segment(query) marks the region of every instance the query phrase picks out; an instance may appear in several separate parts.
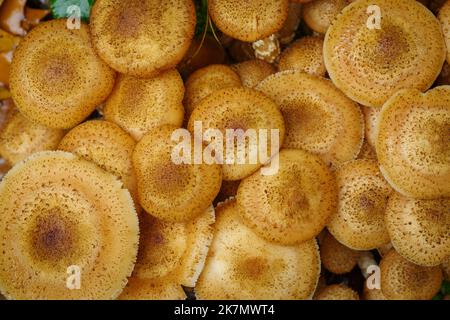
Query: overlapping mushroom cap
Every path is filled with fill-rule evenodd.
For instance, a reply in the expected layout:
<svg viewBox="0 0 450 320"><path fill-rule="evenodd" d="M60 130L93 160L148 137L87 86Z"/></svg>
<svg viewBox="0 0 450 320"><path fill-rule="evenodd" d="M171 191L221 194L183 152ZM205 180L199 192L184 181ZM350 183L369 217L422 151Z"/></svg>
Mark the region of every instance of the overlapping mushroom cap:
<svg viewBox="0 0 450 320"><path fill-rule="evenodd" d="M439 22L429 10L417 1L403 0L358 0L347 6L331 25L326 34L324 46L324 57L327 70L335 85L353 100L367 106L380 107L392 95L401 88L415 88L421 91L428 89L440 73L446 54L445 44ZM376 5L381 11L381 24L379 30L375 24L371 25L371 16L367 13L368 7Z"/></svg>
<svg viewBox="0 0 450 320"><path fill-rule="evenodd" d="M133 269L138 249L138 220L130 194L113 175L104 171L92 163L79 159L71 153L56 151L37 153L15 166L4 178L0 185L0 268L0 290L7 298L22 299L112 299L119 295ZM71 291L67 285L70 284L68 271L72 267L78 267L81 273L80 289Z"/></svg>
<svg viewBox="0 0 450 320"><path fill-rule="evenodd" d="M447 62L450 62L450 2L446 1L439 11L438 17L441 24L447 49L447 59L446 57Z"/></svg>
<svg viewBox="0 0 450 320"><path fill-rule="evenodd" d="M320 251L321 261L324 267L329 271L335 274L342 274L350 272L357 265L359 254L359 252L351 249L345 246L336 240L331 234L327 232L320 243Z"/></svg>
<svg viewBox="0 0 450 320"><path fill-rule="evenodd" d="M114 83L115 74L95 53L91 43L88 27L82 23L80 29L70 29L66 28L66 20L53 20L41 23L30 32L22 41L14 53L14 57L11 65L10 78L11 94L17 106L24 115L33 121L52 128L70 128L80 123L94 111L95 107L105 100L112 90Z"/></svg>
<svg viewBox="0 0 450 320"><path fill-rule="evenodd" d="M380 164L380 169L384 176L396 191L406 196L422 199L429 199L450 196L450 86L441 86L433 89L424 94L414 89L402 90L389 99L383 107L378 121L376 150Z"/></svg>
<svg viewBox="0 0 450 320"><path fill-rule="evenodd" d="M252 59L233 65L232 68L237 72L240 77L243 86L247 87L252 88L256 87L259 83L267 77L274 73L275 73L275 67L269 63L263 60L257 59Z"/></svg>
<svg viewBox="0 0 450 320"><path fill-rule="evenodd" d="M341 284L333 284L335 285L330 285L321 290L321 291L315 298L315 300L359 300L359 296L357 292L345 285Z"/></svg>
<svg viewBox="0 0 450 320"><path fill-rule="evenodd" d="M308 26L314 31L321 34L325 34L335 18L352 0L315 0L303 6L303 19Z"/></svg>
<svg viewBox="0 0 450 320"><path fill-rule="evenodd" d="M376 148L376 133L379 115L382 109L369 107L362 106L362 111L364 116L365 124L365 141L369 144L371 148Z"/></svg>

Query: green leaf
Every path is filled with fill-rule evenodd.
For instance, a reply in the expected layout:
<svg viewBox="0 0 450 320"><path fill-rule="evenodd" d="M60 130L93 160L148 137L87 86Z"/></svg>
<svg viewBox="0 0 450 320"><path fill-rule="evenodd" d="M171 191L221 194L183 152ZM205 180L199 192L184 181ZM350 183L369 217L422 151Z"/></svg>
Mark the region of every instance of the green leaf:
<svg viewBox="0 0 450 320"><path fill-rule="evenodd" d="M441 291L443 295L450 295L450 281L444 281L441 288Z"/></svg>
<svg viewBox="0 0 450 320"><path fill-rule="evenodd" d="M50 5L53 17L56 18L66 18L75 14L75 11L68 10L69 7L74 6L78 6L81 14L81 19L84 21L88 21L89 19L91 9L95 0L50 0Z"/></svg>
<svg viewBox="0 0 450 320"><path fill-rule="evenodd" d="M207 24L208 10L207 0L195 0L195 5L197 20L195 35L197 37L201 36L204 32L206 27L207 28L208 28Z"/></svg>

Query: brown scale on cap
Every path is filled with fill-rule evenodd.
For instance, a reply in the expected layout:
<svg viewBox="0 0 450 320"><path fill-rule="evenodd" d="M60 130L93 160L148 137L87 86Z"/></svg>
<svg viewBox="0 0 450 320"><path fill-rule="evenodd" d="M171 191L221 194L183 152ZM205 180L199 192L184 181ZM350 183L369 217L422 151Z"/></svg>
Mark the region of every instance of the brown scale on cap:
<svg viewBox="0 0 450 320"><path fill-rule="evenodd" d="M317 245L314 239L293 246L282 246L265 241L241 222L235 200L231 200L217 207L217 220L214 226L214 238L206 262L195 289L197 298L202 300L219 299L246 299L250 300L273 299L310 299L314 292L320 276L320 259Z"/></svg>
<svg viewBox="0 0 450 320"><path fill-rule="evenodd" d="M395 194L390 197L386 212L386 223L392 243L398 253L408 260L416 264L426 266L436 266L442 263L446 258L450 256L450 199L446 198L433 200L418 200L404 197L399 194Z"/></svg>
<svg viewBox="0 0 450 320"><path fill-rule="evenodd" d="M188 50L194 35L196 22L195 9L192 0L130 0L126 1L114 0L97 0L94 5L91 13L90 24L93 44L100 57L114 69L122 73L140 77L146 77L153 76L162 70L166 70L174 67L181 61Z"/></svg>
<svg viewBox="0 0 450 320"><path fill-rule="evenodd" d="M138 220L130 194L113 175L104 171L94 164L78 158L70 153L58 151L49 151L34 154L11 169L0 184L0 249L3 253L0 257L0 290L6 297L16 299L113 299L119 295L133 269L137 253L139 237ZM67 268L73 265L79 266L81 270L81 286L79 290L69 290L66 286L67 276ZM15 270L15 276L11 278L11 270Z"/></svg>
<svg viewBox="0 0 450 320"><path fill-rule="evenodd" d="M308 26L314 31L321 34L325 34L328 29L330 25L336 17L351 1L349 0L315 0L303 6L303 19Z"/></svg>
<svg viewBox="0 0 450 320"><path fill-rule="evenodd" d="M257 86L260 82L272 74L276 71L275 67L271 64L265 61L257 59L254 59L246 61L233 65L232 67L238 74L241 80L244 87L253 88Z"/></svg>
<svg viewBox="0 0 450 320"><path fill-rule="evenodd" d="M69 30L66 26L66 20L53 20L41 23L30 32L20 43L14 54L10 72L10 84L12 97L20 111L28 118L33 121L52 128L64 129L73 127L81 122L92 113L95 109L110 93L114 84L115 72L96 56L91 44L88 26L82 24L80 29Z"/></svg>
<svg viewBox="0 0 450 320"><path fill-rule="evenodd" d="M325 237L323 239L320 244L320 250L321 260L324 267L329 271L335 274L342 274L350 272L357 264L359 255L359 252L351 249L343 245L336 240L330 233L326 233Z"/></svg>
<svg viewBox="0 0 450 320"><path fill-rule="evenodd" d="M335 284L327 286L315 297L315 300L359 300L359 296L357 292L343 284Z"/></svg>
<svg viewBox="0 0 450 320"><path fill-rule="evenodd" d="M325 64L330 77L336 86L353 100L363 105L374 107L381 107L386 100L401 88L414 88L423 91L429 88L440 73L446 54L444 39L438 20L429 10L416 1L404 0L393 1L387 0L360 0L348 5L334 21L325 36L324 51ZM370 29L367 25L368 18L367 9L370 5L377 5L381 10L381 29Z"/></svg>
<svg viewBox="0 0 450 320"><path fill-rule="evenodd" d="M383 294L387 299L394 300L430 300L439 292L442 281L442 270L438 267L425 267L416 265L408 261L398 254L395 250L391 250L381 261L380 265L381 271L381 289Z"/></svg>
<svg viewBox="0 0 450 320"><path fill-rule="evenodd" d="M241 181L238 189L237 200L239 211L245 223L264 239L278 243L285 244L300 243L311 239L318 235L325 226L331 215L336 212L337 189L334 176L320 158L303 150L283 149L279 155L279 170L277 174L269 176L264 176L257 172L251 176Z"/></svg>
<svg viewBox="0 0 450 320"><path fill-rule="evenodd" d="M450 140L450 86L441 86L433 89L424 94L414 89L402 90L389 99L382 108L378 123L376 148L381 170L384 176L396 191L406 196L421 199L430 199L444 197L450 197Z"/></svg>

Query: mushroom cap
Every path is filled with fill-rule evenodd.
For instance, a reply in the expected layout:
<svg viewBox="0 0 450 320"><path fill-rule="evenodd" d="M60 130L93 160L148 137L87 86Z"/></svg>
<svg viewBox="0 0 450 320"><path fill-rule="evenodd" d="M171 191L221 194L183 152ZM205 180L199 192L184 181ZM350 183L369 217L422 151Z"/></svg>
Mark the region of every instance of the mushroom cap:
<svg viewBox="0 0 450 320"><path fill-rule="evenodd" d="M315 300L359 300L359 296L357 292L343 284L335 284L327 286L315 297Z"/></svg>
<svg viewBox="0 0 450 320"><path fill-rule="evenodd" d="M369 289L367 285L368 280L366 280L364 284L363 293L363 300L387 300L387 299L384 295L381 289L375 289L377 288Z"/></svg>
<svg viewBox="0 0 450 320"><path fill-rule="evenodd" d="M396 191L406 196L421 199L429 199L443 197L450 197L450 86L441 86L433 89L424 94L414 89L401 90L388 100L382 109L378 120L376 149L381 171L386 179Z"/></svg>
<svg viewBox="0 0 450 320"><path fill-rule="evenodd" d="M114 69L122 73L140 77L150 77L161 71L175 67L183 58L188 50L195 31L196 19L195 7L192 0L130 0L126 1L116 0L97 0L92 9L90 20L90 27L94 46L100 57Z"/></svg>
<svg viewBox="0 0 450 320"><path fill-rule="evenodd" d="M225 34L231 37L242 41L253 42L267 37L279 31L283 26L288 16L289 0L255 0L251 1L231 0L208 0L208 11L215 25Z"/></svg>
<svg viewBox="0 0 450 320"><path fill-rule="evenodd" d="M310 75L296 70L291 70L277 73L267 78L258 85L256 89L262 92L277 103L284 117L286 125L286 136L283 147L290 148L303 149L318 155L328 164L337 167L345 162L356 158L359 153L363 140L364 135L363 118L359 107L341 92L328 80Z"/></svg>
<svg viewBox="0 0 450 320"><path fill-rule="evenodd" d="M95 53L90 40L89 28L82 23L80 29L69 30L66 26L66 19L42 22L34 28L20 43L14 53L10 73L10 86L13 99L23 115L33 121L52 128L59 128L64 129L73 127L80 123L94 111L96 106L105 100L110 93L114 85L115 73Z"/></svg>
<svg viewBox="0 0 450 320"><path fill-rule="evenodd" d="M387 255L383 257L380 263L381 283L381 289L383 294L387 299L394 300L431 300L435 294L439 292L442 281L442 272L440 267L427 267L415 265L404 258L393 249Z"/></svg>
<svg viewBox="0 0 450 320"><path fill-rule="evenodd" d="M0 249L3 253L0 257L0 290L7 298L22 299L113 299L119 295L133 269L137 253L139 237L138 219L130 194L112 174L106 172L90 162L77 158L74 154L58 151L48 151L34 154L11 169L0 184ZM71 290L67 289L68 267L76 265L81 268L81 286L79 290ZM10 276L14 269L14 277Z"/></svg>
<svg viewBox="0 0 450 320"><path fill-rule="evenodd" d="M349 248L343 245L336 240L331 234L327 232L320 243L320 254L322 263L325 268L329 271L335 274L342 274L350 272L357 265L359 254L359 252Z"/></svg>
<svg viewBox="0 0 450 320"><path fill-rule="evenodd" d="M249 129L256 131L257 138L265 129L267 134L267 150L262 150L260 145L252 139L245 139L245 144L237 143L237 139L235 139L234 147L235 161L231 164L227 164L225 160L231 161L231 157L224 157L223 174L223 180L240 180L250 175L258 170L265 163L261 163L262 158L260 157L253 163L248 150L257 150L259 155L263 152L267 151L267 155L276 154L276 150L271 150L275 141L272 141L272 129L279 129L279 147L283 144L285 132L284 119L277 105L270 99L260 92L253 89L240 87L219 90L214 92L199 102L190 116L187 128L189 131L194 132L195 122L201 122L204 131L211 129L217 129L221 131L223 135L224 145L227 135L226 130L242 130L245 132ZM239 157L238 148L245 146L245 160L245 164L237 161Z"/></svg>
<svg viewBox="0 0 450 320"><path fill-rule="evenodd" d="M282 149L279 154L279 170L277 174L269 176L263 176L258 172L242 180L239 186L237 194L237 202L240 214L245 224L266 240L286 245L303 242L311 239L318 235L327 223L330 217L336 211L337 189L334 176L320 158L303 150L289 149Z"/></svg>
<svg viewBox="0 0 450 320"><path fill-rule="evenodd" d="M261 238L241 222L238 212L238 208L235 199L218 206L216 210L216 222L214 226L214 238L203 270L197 283L195 290L197 298L201 300L220 299L243 299L250 300L273 299L308 299L313 295L320 276L320 259L317 245L314 239L292 246L282 246L268 242Z"/></svg>
<svg viewBox="0 0 450 320"><path fill-rule="evenodd" d="M162 125L172 125L181 127L184 117L183 97L185 91L183 81L177 70L171 69L151 78L146 79L123 75L119 75L115 86L110 96L107 101L103 112L105 119L117 124L134 138L139 141L145 133L152 128Z"/></svg>
<svg viewBox="0 0 450 320"><path fill-rule="evenodd" d="M378 119L381 111L381 109L379 108L368 107L362 106L361 109L363 113L364 117L365 125L365 140L369 145L370 147L375 149L376 147L376 132Z"/></svg>
<svg viewBox="0 0 450 320"><path fill-rule="evenodd" d="M14 109L8 118L4 126L0 131L0 156L7 160L9 164L14 165L36 152L56 149L60 141L64 135L64 131L60 129L54 129L46 127L37 123L32 122L26 118L18 111Z"/></svg>
<svg viewBox="0 0 450 320"><path fill-rule="evenodd" d="M272 74L276 71L275 67L271 64L263 60L257 59L252 59L233 65L232 68L236 71L240 78L244 87L253 88L257 86L264 79Z"/></svg>
<svg viewBox="0 0 450 320"><path fill-rule="evenodd" d="M323 38L316 36L307 36L301 38L293 43L281 53L280 60L278 66L279 71L292 70L297 70L317 76L325 76L326 70L323 58Z"/></svg>
<svg viewBox="0 0 450 320"><path fill-rule="evenodd" d="M197 104L203 99L215 91L222 89L233 87L238 87L242 86L241 80L239 76L230 66L218 64L214 64L200 69L191 74L188 78L185 85L186 89L185 99L184 99L187 117L189 117Z"/></svg>
<svg viewBox="0 0 450 320"><path fill-rule="evenodd" d="M221 165L204 163L194 164L193 154L191 158L191 164L176 164L172 158L172 154L179 141L172 141L172 134L179 128L168 125L164 125L150 130L137 144L132 156L132 160L137 179L139 200L142 207L150 214L162 220L169 222L180 222L193 219L209 207L220 190L222 179ZM190 136L190 146L194 145L194 139Z"/></svg>
<svg viewBox="0 0 450 320"><path fill-rule="evenodd" d="M450 198L446 198L431 200L420 200L407 198L399 194L395 194L390 197L386 211L386 224L393 246L398 253L408 260L416 264L424 266L436 266L441 264L446 258L450 256Z"/></svg>
<svg viewBox="0 0 450 320"><path fill-rule="evenodd" d="M153 300L164 299L186 299L182 286L194 287L205 263L206 257L213 238L213 224L215 220L214 208L210 206L207 210L191 221L179 223L164 222L149 215L143 215L141 219L141 235L139 252L134 272L119 299L149 299Z"/></svg>
<svg viewBox="0 0 450 320"><path fill-rule="evenodd" d="M310 28L314 31L320 34L325 34L335 18L351 1L349 0L315 0L303 6L303 19L306 24Z"/></svg>
<svg viewBox="0 0 450 320"><path fill-rule="evenodd" d="M447 54L446 59L449 64L450 62L450 2L446 1L440 9L438 14L438 18L440 22L444 36L445 41L447 49Z"/></svg>
<svg viewBox="0 0 450 320"><path fill-rule="evenodd" d="M363 105L375 107L380 107L391 96L400 89L407 88L414 88L423 91L429 88L440 73L446 54L445 44L439 23L435 16L425 7L416 1L404 0L359 0L347 6L335 20L328 30L324 41L324 57L327 70L334 84L353 100ZM381 29L369 29L367 23L370 16L367 12L369 5L377 5L382 11Z"/></svg>
<svg viewBox="0 0 450 320"><path fill-rule="evenodd" d="M336 177L339 190L338 209L336 213L332 215L327 226L332 235L341 243L350 248L357 250L371 250L388 243L390 239L385 222L385 214L388 198L393 191L380 172L376 161L362 159L349 162L345 164L336 171Z"/></svg>

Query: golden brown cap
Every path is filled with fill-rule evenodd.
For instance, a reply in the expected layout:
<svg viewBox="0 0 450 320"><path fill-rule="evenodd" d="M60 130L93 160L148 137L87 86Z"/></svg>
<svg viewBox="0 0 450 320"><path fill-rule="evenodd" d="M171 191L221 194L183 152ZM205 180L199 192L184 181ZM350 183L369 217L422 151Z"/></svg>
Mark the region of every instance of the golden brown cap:
<svg viewBox="0 0 450 320"><path fill-rule="evenodd" d="M342 274L350 272L356 265L358 261L359 252L349 248L338 242L331 234L327 232L320 243L320 254L322 263L325 268L329 271L335 274Z"/></svg>
<svg viewBox="0 0 450 320"><path fill-rule="evenodd" d="M387 299L382 292L382 291L383 290L374 288L370 289L369 288L367 284L368 280L366 280L365 284L364 282L363 295L363 300L387 300Z"/></svg>
<svg viewBox="0 0 450 320"><path fill-rule="evenodd" d="M351 1L349 0L315 0L303 6L303 19L308 27L309 27L314 31L321 34L325 34L328 29L330 25L336 17Z"/></svg>
<svg viewBox="0 0 450 320"><path fill-rule="evenodd" d="M252 59L236 64L232 67L238 74L242 82L242 85L249 88L253 88L257 86L261 81L275 72L275 67L271 64L263 60L257 59Z"/></svg>
<svg viewBox="0 0 450 320"><path fill-rule="evenodd" d="M315 300L359 300L359 296L357 292L356 292L352 289L344 285L340 284L336 284L327 286L323 289L321 291L315 298Z"/></svg>
<svg viewBox="0 0 450 320"><path fill-rule="evenodd" d="M363 113L365 122L365 140L369 145L372 148L376 148L376 132L378 119L381 111L381 109L379 108L368 107L362 106L361 109Z"/></svg>

